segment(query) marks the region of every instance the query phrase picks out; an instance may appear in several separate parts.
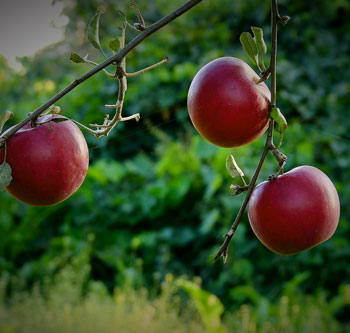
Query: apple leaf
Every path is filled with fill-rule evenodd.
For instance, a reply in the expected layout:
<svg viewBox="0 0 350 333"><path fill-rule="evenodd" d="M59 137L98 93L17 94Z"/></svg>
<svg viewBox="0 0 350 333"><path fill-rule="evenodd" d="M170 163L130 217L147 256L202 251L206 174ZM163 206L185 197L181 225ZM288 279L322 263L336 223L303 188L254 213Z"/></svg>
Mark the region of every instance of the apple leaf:
<svg viewBox="0 0 350 333"><path fill-rule="evenodd" d="M98 10L91 20L90 21L87 27L87 34L89 42L96 48L102 50L99 37L99 23L100 17L103 12L102 10Z"/></svg>
<svg viewBox="0 0 350 333"><path fill-rule="evenodd" d="M108 47L113 51L118 51L120 47L120 37L116 37L108 41Z"/></svg>
<svg viewBox="0 0 350 333"><path fill-rule="evenodd" d="M287 127L287 121L286 119L279 109L280 108L272 108L270 112L270 116L276 123L276 129L279 133L283 133Z"/></svg>
<svg viewBox="0 0 350 333"><path fill-rule="evenodd" d="M2 114L0 114L0 134L2 131L3 127L8 120L15 115L10 111L8 110L6 111Z"/></svg>
<svg viewBox="0 0 350 333"><path fill-rule="evenodd" d="M240 169L235 160L233 156L234 155L229 155L226 159L226 168L228 172L231 176L233 178L239 177L243 177L244 175L243 171Z"/></svg>
<svg viewBox="0 0 350 333"><path fill-rule="evenodd" d="M70 60L74 62L75 63L85 63L85 59L76 53L74 52L72 52L70 56Z"/></svg>
<svg viewBox="0 0 350 333"><path fill-rule="evenodd" d="M249 58L255 65L259 67L258 62L258 49L255 41L252 36L249 32L243 32L240 36L240 41L242 45L244 51Z"/></svg>
<svg viewBox="0 0 350 333"><path fill-rule="evenodd" d="M261 28L255 27L251 27L252 31L254 35L254 39L257 47L258 52L260 56L264 56L267 52L267 48L265 43L263 35L263 31Z"/></svg>
<svg viewBox="0 0 350 333"><path fill-rule="evenodd" d="M12 169L10 165L6 162L5 162L0 165L0 191L2 191L6 189L6 188L11 182L13 178L12 175Z"/></svg>

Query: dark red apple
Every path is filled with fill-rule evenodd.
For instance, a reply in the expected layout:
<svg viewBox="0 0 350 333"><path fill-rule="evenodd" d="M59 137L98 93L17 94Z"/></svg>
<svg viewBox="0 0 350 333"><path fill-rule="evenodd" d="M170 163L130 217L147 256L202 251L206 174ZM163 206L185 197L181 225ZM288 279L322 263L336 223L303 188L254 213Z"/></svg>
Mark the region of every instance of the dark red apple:
<svg viewBox="0 0 350 333"><path fill-rule="evenodd" d="M49 120L56 119L62 119L62 117L57 115L47 115L38 118L36 122L45 123L32 128L28 123L7 141L7 162L11 165L13 179L9 186L6 188L9 193L17 199L27 204L34 206L45 206L54 205L64 200L73 194L81 185L86 175L89 162L89 157L88 148L84 137L80 130L72 121L68 120L57 122ZM0 148L0 163L4 158L4 148Z"/></svg>
<svg viewBox="0 0 350 333"><path fill-rule="evenodd" d="M276 179L259 184L254 190L248 205L248 215L251 226L258 239L268 248L277 254L290 255L309 249L330 238L334 233L338 225L340 210L339 197L333 184L326 174L313 166L300 166L280 176Z"/></svg>
<svg viewBox="0 0 350 333"><path fill-rule="evenodd" d="M234 147L244 145L253 141L260 137L266 130L268 126L271 94L268 88L264 82L257 84L259 77L250 66L240 59L231 57L223 57L210 62L199 71L194 78L189 89L187 102L189 114L192 122L194 126L201 135L210 142L218 146L225 147Z"/></svg>

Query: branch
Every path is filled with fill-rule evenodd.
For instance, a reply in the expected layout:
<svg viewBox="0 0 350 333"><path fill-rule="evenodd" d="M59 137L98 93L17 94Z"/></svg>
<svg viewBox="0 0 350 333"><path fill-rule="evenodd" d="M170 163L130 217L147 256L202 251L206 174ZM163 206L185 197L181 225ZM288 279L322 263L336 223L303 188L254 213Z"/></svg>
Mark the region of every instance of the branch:
<svg viewBox="0 0 350 333"><path fill-rule="evenodd" d="M144 40L151 35L163 27L183 14L202 1L203 0L190 0L166 16L149 26L132 40L122 49L120 51L97 66L76 79L70 84L31 113L22 121L8 129L0 135L0 147L4 145L4 142L17 132L21 128L26 124L37 117L48 108L83 82L109 65L115 63L120 63L124 57Z"/></svg>
<svg viewBox="0 0 350 333"><path fill-rule="evenodd" d="M125 74L124 76L126 65L126 56L120 62L116 63L116 72L114 76L118 79L118 99L115 105L105 105L108 107L115 108L115 112L113 118L109 121L109 114L105 115L104 123L101 125L95 124L89 125L98 129L94 130L83 125L83 127L89 132L93 134L97 137L107 136L110 132L117 124L120 121L126 120L127 119L122 117L122 112L125 95L127 88L127 80ZM125 46L126 29L128 25L126 19L122 26L122 32L120 48L123 49ZM126 118L130 119L135 118L138 122L139 118L139 114L137 114Z"/></svg>
<svg viewBox="0 0 350 333"><path fill-rule="evenodd" d="M157 67L162 64L166 63L168 61L168 57L165 57L160 61L154 64L136 72L130 73L123 72L126 77L134 77L144 73L145 72Z"/></svg>
<svg viewBox="0 0 350 333"><path fill-rule="evenodd" d="M255 172L249 184L247 194L233 223L229 231L224 235L225 239L215 256L214 260L216 260L222 255L225 263L228 253L228 247L241 219L249 201L265 159L270 150L274 151L278 150L273 143L274 119L270 118L267 136L263 152ZM290 18L286 16L281 17L278 12L277 0L271 0L271 46L270 65L268 69L269 73L271 73L271 107L276 107L276 69L277 47L277 26L278 22L285 24ZM280 170L283 170L284 163L282 167L280 164Z"/></svg>
<svg viewBox="0 0 350 333"><path fill-rule="evenodd" d="M273 139L274 121L270 118L269 126L268 131L267 137L263 152L255 172L249 184L247 193L238 213L229 231L224 235L225 239L223 243L217 252L215 256L214 261L218 259L222 255L225 262L228 254L228 247L231 240L236 230L245 210L247 205L249 201L262 167L268 152L273 144Z"/></svg>

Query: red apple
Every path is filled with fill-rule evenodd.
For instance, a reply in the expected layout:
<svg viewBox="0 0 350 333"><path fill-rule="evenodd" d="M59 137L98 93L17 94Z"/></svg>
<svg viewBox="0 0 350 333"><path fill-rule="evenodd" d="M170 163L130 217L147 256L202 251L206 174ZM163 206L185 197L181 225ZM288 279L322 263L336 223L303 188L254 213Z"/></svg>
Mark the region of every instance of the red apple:
<svg viewBox="0 0 350 333"><path fill-rule="evenodd" d="M280 176L276 179L259 184L254 190L248 205L248 215L251 226L258 239L268 248L277 254L290 255L309 249L330 238L334 233L338 225L340 210L339 197L333 184L326 174L313 166L300 166Z"/></svg>
<svg viewBox="0 0 350 333"><path fill-rule="evenodd" d="M271 94L268 88L264 82L257 84L259 77L250 66L240 59L231 57L223 57L210 62L199 71L194 78L189 89L187 102L189 114L192 122L194 126L201 135L210 142L218 146L225 147L234 147L244 145L253 141L260 137L266 130L268 126Z"/></svg>
<svg viewBox="0 0 350 333"><path fill-rule="evenodd" d="M54 205L64 200L73 194L81 185L87 173L89 158L88 148L84 137L80 130L73 122L69 120L57 122L49 120L63 117L55 115L47 115L38 118L36 122L45 123L32 128L28 123L7 141L7 162L11 165L13 179L9 186L6 188L9 193L17 199L27 204L34 206L45 206ZM4 148L0 148L0 161L2 162L4 158Z"/></svg>

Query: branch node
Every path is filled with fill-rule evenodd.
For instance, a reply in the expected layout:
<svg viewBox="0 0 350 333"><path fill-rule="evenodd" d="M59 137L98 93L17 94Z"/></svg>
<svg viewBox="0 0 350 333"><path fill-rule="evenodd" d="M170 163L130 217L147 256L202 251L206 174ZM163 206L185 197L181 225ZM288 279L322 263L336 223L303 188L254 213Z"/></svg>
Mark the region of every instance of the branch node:
<svg viewBox="0 0 350 333"><path fill-rule="evenodd" d="M260 79L255 83L258 84L267 80L269 77L271 73L271 71L270 67L268 68L262 72L260 74Z"/></svg>
<svg viewBox="0 0 350 333"><path fill-rule="evenodd" d="M278 174L275 174L271 175L268 177L268 181L273 181L277 179L278 178Z"/></svg>
<svg viewBox="0 0 350 333"><path fill-rule="evenodd" d="M106 114L104 120L103 125L108 125L109 119L109 114Z"/></svg>
<svg viewBox="0 0 350 333"><path fill-rule="evenodd" d="M244 192L249 190L249 185L241 186L233 184L231 184L230 187L231 190L235 191L233 195L232 193L232 196L236 196L239 195Z"/></svg>
<svg viewBox="0 0 350 333"><path fill-rule="evenodd" d="M291 18L288 16L279 16L278 19L280 22L281 23L284 25L286 25L289 21Z"/></svg>
<svg viewBox="0 0 350 333"><path fill-rule="evenodd" d="M279 166L280 167L284 166L286 162L287 158L287 156L279 151L274 145L269 149L275 158Z"/></svg>
<svg viewBox="0 0 350 333"><path fill-rule="evenodd" d="M147 28L145 26L140 24L141 23L134 23L134 26L136 30L141 31L143 31Z"/></svg>

